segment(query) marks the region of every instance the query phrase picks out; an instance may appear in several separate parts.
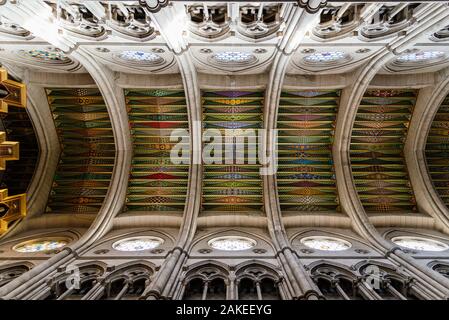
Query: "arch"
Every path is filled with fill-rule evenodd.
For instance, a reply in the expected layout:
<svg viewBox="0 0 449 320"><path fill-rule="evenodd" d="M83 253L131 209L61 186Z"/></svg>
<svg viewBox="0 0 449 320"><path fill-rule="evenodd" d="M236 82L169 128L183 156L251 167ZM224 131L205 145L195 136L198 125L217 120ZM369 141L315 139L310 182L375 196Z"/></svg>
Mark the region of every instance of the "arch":
<svg viewBox="0 0 449 320"><path fill-rule="evenodd" d="M306 236L313 235L327 235L335 237L342 238L345 240L350 241L348 242L354 241L364 245L373 250L375 249L364 239L357 237L354 235L349 235L343 232L348 230L344 229L338 230L332 229L326 229L322 230L314 228L310 228L310 229L303 230L296 232L289 237L290 242L292 243L298 238L302 238Z"/></svg>
<svg viewBox="0 0 449 320"><path fill-rule="evenodd" d="M281 300L281 292L280 288L283 278L277 267L266 262L253 260L244 262L236 266L236 273L235 271L238 298L244 300L257 300L274 299Z"/></svg>
<svg viewBox="0 0 449 320"><path fill-rule="evenodd" d="M364 282L375 296L379 299L386 300L408 300L425 299L420 292L415 289L414 280L412 277L402 273L402 269L383 262L366 260L358 263L355 268L361 276Z"/></svg>
<svg viewBox="0 0 449 320"><path fill-rule="evenodd" d="M142 229L138 230L127 231L123 233L117 234L107 237L103 238L102 240L98 241L95 246L90 249L94 250L101 246L110 242L115 242L124 239L132 237L146 236L153 235L152 232L156 236L163 238L165 240L170 240L172 246L175 242L175 238L173 236L166 232L158 230L150 229ZM166 242L164 242L165 246Z"/></svg>
<svg viewBox="0 0 449 320"><path fill-rule="evenodd" d="M330 300L360 300L368 298L361 293L357 285L358 280L356 274L348 267L338 263L321 260L313 263L311 267L309 267L311 276L313 280L317 285L325 299Z"/></svg>
<svg viewBox="0 0 449 320"><path fill-rule="evenodd" d="M70 265L65 267L65 272L61 272L49 281L48 286L49 284L50 290L41 298L48 300L80 300L90 292L98 282L106 270L105 265L103 262L94 261L96 262L89 262L76 265Z"/></svg>
<svg viewBox="0 0 449 320"><path fill-rule="evenodd" d="M141 295L149 284L156 269L153 263L141 260L143 261L128 262L121 265L115 270L106 276L104 280L104 290L99 298L99 299L114 300L137 300Z"/></svg>
<svg viewBox="0 0 449 320"><path fill-rule="evenodd" d="M230 271L228 266L220 262L208 260L193 265L188 268L189 269L186 273L183 280L183 299L190 300L203 300L207 299L209 300L226 299L228 292Z"/></svg>

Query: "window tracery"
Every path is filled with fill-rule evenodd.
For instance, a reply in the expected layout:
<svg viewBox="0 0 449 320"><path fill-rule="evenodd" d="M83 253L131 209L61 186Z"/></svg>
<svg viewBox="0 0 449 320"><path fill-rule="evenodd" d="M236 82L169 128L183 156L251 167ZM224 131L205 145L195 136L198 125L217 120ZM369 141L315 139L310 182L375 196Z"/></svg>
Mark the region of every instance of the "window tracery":
<svg viewBox="0 0 449 320"><path fill-rule="evenodd" d="M229 275L228 271L221 267L210 264L194 268L187 273L183 282L183 299L188 300L222 300L226 299L228 295L229 285L228 277Z"/></svg>

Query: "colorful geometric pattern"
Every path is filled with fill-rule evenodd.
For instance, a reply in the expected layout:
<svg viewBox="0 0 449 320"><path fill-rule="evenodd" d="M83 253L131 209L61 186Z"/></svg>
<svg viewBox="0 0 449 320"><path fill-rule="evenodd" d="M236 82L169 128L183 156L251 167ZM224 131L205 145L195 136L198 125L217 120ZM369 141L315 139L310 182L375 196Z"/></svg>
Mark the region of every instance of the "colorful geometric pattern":
<svg viewBox="0 0 449 320"><path fill-rule="evenodd" d="M19 142L19 160L15 161L7 161L6 169L3 173L3 176L1 188L8 188L8 192L12 195L26 192L33 176L39 152L38 144L33 127L27 112L26 109L22 108L9 106L8 113L1 114L3 126L3 130L0 124L0 131L5 131L7 135L7 140Z"/></svg>
<svg viewBox="0 0 449 320"><path fill-rule="evenodd" d="M336 90L320 91L285 91L281 93L280 104L278 110L277 128L278 132L278 162L277 181L279 200L282 211L339 211L338 198L331 150L332 146L335 122L339 101L340 92Z"/></svg>
<svg viewBox="0 0 449 320"><path fill-rule="evenodd" d="M368 90L365 94L358 109L352 133L351 146L350 150L352 173L360 199L366 211L383 213L388 212L412 212L417 210L414 196L409 180L403 152L403 148L411 115L416 101L416 90Z"/></svg>
<svg viewBox="0 0 449 320"><path fill-rule="evenodd" d="M132 166L128 186L126 210L139 211L164 211L183 212L185 205L188 181L189 168L188 117L185 95L182 90L162 90L126 89L125 95L133 144L133 153ZM187 152L183 154L178 153L182 162L177 164L172 161L170 154L173 147L182 145ZM186 134L174 141L170 141L170 136L174 129L184 129Z"/></svg>
<svg viewBox="0 0 449 320"><path fill-rule="evenodd" d="M449 96L447 96L439 108L433 120L431 128L428 135L425 153L426 155L427 167L435 188L443 202L449 207Z"/></svg>
<svg viewBox="0 0 449 320"><path fill-rule="evenodd" d="M262 210L262 183L259 170L260 166L257 156L256 144L249 149L248 139L243 136L252 130L257 135L258 129L262 128L263 92L237 91L215 91L213 92L203 92L203 130L212 129L219 130L222 136L222 163L204 164L203 185L203 195L202 204L203 210L212 211L239 212L258 211ZM241 129L241 132L233 132L236 134L234 142L229 139L225 139L226 129ZM225 150L232 150L231 163L225 163ZM243 151L245 152L236 152L238 142ZM256 159L251 158L250 162L247 156L256 154ZM240 145L244 140L244 146ZM205 146L211 142L205 142Z"/></svg>
<svg viewBox="0 0 449 320"><path fill-rule="evenodd" d="M61 149L61 155L47 206L47 212L80 213L94 213L99 211L108 190L115 159L115 144L109 115L101 94L97 88L81 88L79 89L47 89L47 96L59 137Z"/></svg>

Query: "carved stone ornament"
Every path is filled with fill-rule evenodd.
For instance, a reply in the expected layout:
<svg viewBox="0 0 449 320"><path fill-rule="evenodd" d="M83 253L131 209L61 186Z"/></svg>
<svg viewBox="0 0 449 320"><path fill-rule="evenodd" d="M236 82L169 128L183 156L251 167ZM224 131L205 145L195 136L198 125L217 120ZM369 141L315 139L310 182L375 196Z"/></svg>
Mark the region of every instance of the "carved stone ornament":
<svg viewBox="0 0 449 320"><path fill-rule="evenodd" d="M298 0L297 2L298 6L304 9L309 13L315 13L319 11L319 9L323 8L327 4L327 0Z"/></svg>

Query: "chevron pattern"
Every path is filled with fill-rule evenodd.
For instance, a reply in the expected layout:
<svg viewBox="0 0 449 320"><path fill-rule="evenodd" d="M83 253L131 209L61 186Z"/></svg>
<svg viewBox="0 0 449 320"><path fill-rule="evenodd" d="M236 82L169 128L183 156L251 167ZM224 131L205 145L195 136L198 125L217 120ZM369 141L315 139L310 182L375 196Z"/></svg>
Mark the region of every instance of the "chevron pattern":
<svg viewBox="0 0 449 320"><path fill-rule="evenodd" d="M100 92L95 88L81 88L77 89L46 89L47 96L59 137L62 150L47 207L47 212L86 213L98 212L102 204L108 189L114 164L115 154L115 147L111 124L108 112Z"/></svg>
<svg viewBox="0 0 449 320"><path fill-rule="evenodd" d="M226 164L224 160L224 153L227 146L233 142L225 138L226 129L254 130L257 135L257 129L262 129L263 92L239 91L205 91L202 96L203 110L203 129L214 129L220 131L223 137L222 154L223 164L204 164L203 187L203 197L202 202L203 210L210 211L245 212L253 211L260 212L262 208L262 183L259 171L260 166L257 160L252 163L248 159L249 152L248 144L244 145L244 153L238 155L235 151L233 164ZM245 139L245 144L248 140L240 134L236 136L235 143L240 139Z"/></svg>
<svg viewBox="0 0 449 320"><path fill-rule="evenodd" d="M360 199L367 212L413 212L417 210L414 195L409 180L403 152L404 142L406 137L410 119L416 100L417 92L412 90L393 90L383 89L381 90L369 90L365 93L357 112L352 134L350 154L353 176Z"/></svg>
<svg viewBox="0 0 449 320"><path fill-rule="evenodd" d="M285 91L281 93L280 103L278 111L277 127L278 131L278 165L277 182L280 206L282 211L338 211L339 209L332 155L331 150L336 116L338 109L340 92L336 90L326 91L312 91Z"/></svg>
<svg viewBox="0 0 449 320"><path fill-rule="evenodd" d="M139 211L183 212L185 206L189 169L189 154L184 154L184 161L180 164L174 164L170 157L170 151L178 141L170 142L170 135L174 129L185 129L188 133L188 119L185 95L182 90L149 90L127 89L125 95L133 144L133 153L132 166L128 186L126 210ZM189 144L182 141L186 150L190 149ZM188 135L182 138L189 139Z"/></svg>

